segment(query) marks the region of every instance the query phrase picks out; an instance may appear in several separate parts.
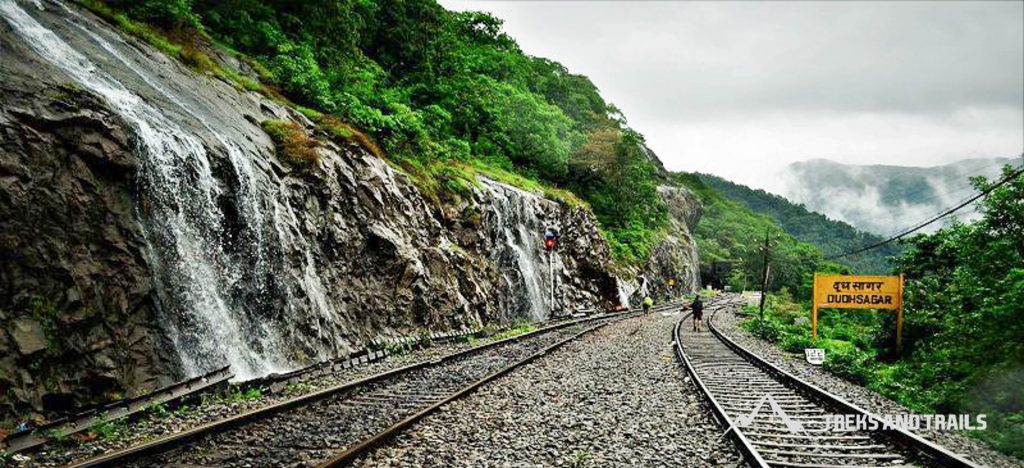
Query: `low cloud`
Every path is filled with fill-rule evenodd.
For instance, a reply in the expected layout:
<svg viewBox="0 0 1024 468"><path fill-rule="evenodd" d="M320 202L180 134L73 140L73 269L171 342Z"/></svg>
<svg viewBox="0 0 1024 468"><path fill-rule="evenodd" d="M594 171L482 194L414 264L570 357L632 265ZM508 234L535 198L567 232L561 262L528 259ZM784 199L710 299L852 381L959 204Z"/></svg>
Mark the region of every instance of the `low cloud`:
<svg viewBox="0 0 1024 468"><path fill-rule="evenodd" d="M938 214L962 203L978 193L969 181L970 176L983 175L991 179L999 178L1003 164L1020 164L1019 161L1005 159L968 161L939 169L868 166L853 166L812 163L787 168L778 179L786 188L783 195L831 218L844 221L861 229L888 237L926 222ZM980 217L976 204L971 204L957 211L955 215L926 226L921 232L933 232L957 219L964 221L974 220ZM810 184L806 180L816 176L830 183Z"/></svg>

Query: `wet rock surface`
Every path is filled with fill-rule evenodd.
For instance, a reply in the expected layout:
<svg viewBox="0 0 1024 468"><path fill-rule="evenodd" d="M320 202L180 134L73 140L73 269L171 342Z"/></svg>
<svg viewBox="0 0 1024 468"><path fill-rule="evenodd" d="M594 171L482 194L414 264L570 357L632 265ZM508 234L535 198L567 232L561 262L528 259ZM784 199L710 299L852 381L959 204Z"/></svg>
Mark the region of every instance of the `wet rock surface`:
<svg viewBox="0 0 1024 468"><path fill-rule="evenodd" d="M714 323L725 334L739 344L775 365L804 380L841 397L854 404L874 414L888 414L895 415L913 413L909 409L875 392L827 373L821 367L808 364L802 355L785 352L771 344L757 338L737 326L746 318L735 313L722 311L716 314ZM984 466L1003 467L1024 467L1024 462L995 451L982 442L954 431L930 431L922 430L915 433L964 457L973 462Z"/></svg>
<svg viewBox="0 0 1024 468"><path fill-rule="evenodd" d="M154 331L156 318L151 295L153 287L144 255L144 236L133 216L135 208L135 163L122 122L97 99L64 81L49 81L39 74L39 61L23 58L29 51L0 29L0 230L0 421L16 416L22 418L30 411L59 411L122 397L126 388L153 388L170 382L163 344Z"/></svg>
<svg viewBox="0 0 1024 468"><path fill-rule="evenodd" d="M335 141L300 114L257 93L243 91L211 75L200 75L73 5L42 0L40 9L27 2L5 4L0 26L0 300L0 429L31 416L55 417L63 411L136 395L227 363L243 379L287 370L357 349L372 338L536 317L539 313L602 309L618 303L618 281L609 270L609 252L591 213L494 182L461 199L438 204L422 194L407 176L355 144ZM319 164L310 172L290 167L260 126L264 120L292 120L319 142ZM564 246L554 261L536 254L544 228L559 226ZM557 289L552 305L547 272L554 272Z"/></svg>
<svg viewBox="0 0 1024 468"><path fill-rule="evenodd" d="M685 379L685 372L677 363L670 345L672 327L679 316L657 313L613 324L492 382L466 398L451 403L362 460L360 466L740 466L740 457L706 408L702 407L695 387Z"/></svg>

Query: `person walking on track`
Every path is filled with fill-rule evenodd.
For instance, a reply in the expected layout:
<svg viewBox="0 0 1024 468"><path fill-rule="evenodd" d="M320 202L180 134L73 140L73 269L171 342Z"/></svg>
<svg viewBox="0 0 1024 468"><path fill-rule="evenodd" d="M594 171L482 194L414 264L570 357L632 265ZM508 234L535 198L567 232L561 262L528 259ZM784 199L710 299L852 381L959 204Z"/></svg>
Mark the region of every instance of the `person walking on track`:
<svg viewBox="0 0 1024 468"><path fill-rule="evenodd" d="M649 312L654 303L653 299L649 296L645 296L642 303L643 312L645 313Z"/></svg>
<svg viewBox="0 0 1024 468"><path fill-rule="evenodd" d="M701 328L701 324L703 316L703 301L702 303L699 293L693 302L690 307L692 311L693 324L693 328L694 332L699 332Z"/></svg>

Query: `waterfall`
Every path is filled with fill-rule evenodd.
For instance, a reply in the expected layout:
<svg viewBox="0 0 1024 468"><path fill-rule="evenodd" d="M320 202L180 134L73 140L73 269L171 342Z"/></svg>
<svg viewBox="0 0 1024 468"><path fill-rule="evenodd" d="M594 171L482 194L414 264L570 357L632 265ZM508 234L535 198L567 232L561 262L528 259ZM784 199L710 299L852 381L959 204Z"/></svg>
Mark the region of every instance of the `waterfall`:
<svg viewBox="0 0 1024 468"><path fill-rule="evenodd" d="M628 289L629 285L625 283L622 279L616 278L616 285L618 300L621 306L626 309L630 309L630 298L635 291L635 289Z"/></svg>
<svg viewBox="0 0 1024 468"><path fill-rule="evenodd" d="M495 244L495 259L509 288L507 292L514 307L514 313L538 321L546 319L555 305L551 303L550 272L552 267L557 273L561 268L557 260L546 256L542 251L542 242L544 230L544 217L539 205L547 201L537 195L486 179L481 179L490 203L487 222L491 237ZM549 265L548 261L555 261L555 265Z"/></svg>
<svg viewBox="0 0 1024 468"><path fill-rule="evenodd" d="M284 226L298 218L282 198L281 183L254 167L251 155L218 125L205 118L199 95L188 96L180 89L168 90L142 69L143 53L122 54L114 45L78 22L86 19L66 8L76 19L66 21L201 126L226 154L231 174L215 177L217 162L197 133L172 119L87 58L11 0L0 0L0 14L35 53L70 77L80 87L100 97L132 128L138 161L137 181L140 195L138 210L153 270L162 323L179 355L184 373L191 376L228 363L238 378L249 378L295 367L278 322L283 306L295 317L298 299L280 277L288 271L286 248L292 246L307 253L293 259L301 276L295 287L322 320L332 320L335 312L328 301L305 237Z"/></svg>

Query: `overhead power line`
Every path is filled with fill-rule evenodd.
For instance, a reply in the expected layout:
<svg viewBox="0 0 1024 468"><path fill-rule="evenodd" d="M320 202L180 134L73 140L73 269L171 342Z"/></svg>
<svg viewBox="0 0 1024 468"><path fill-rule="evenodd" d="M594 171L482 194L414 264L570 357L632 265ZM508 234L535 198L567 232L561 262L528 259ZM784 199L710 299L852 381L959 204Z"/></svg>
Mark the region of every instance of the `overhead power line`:
<svg viewBox="0 0 1024 468"><path fill-rule="evenodd" d="M852 251L837 255L827 257L826 260L832 260L857 254L889 244L923 228L959 210L985 196L991 192L1024 173L1024 167L1021 167L1011 173L985 190L970 198L956 206L945 211L917 225L887 239Z"/></svg>
<svg viewBox="0 0 1024 468"><path fill-rule="evenodd" d="M904 198L910 198L911 195L920 195L926 190L932 190L932 196L939 199L947 200L952 199L957 200L953 203L959 203L976 193L976 188L972 185L965 185L956 189L941 192L934 190L934 186L909 192L909 194L904 194ZM984 171L997 166L1004 166L1011 163L1002 160L999 162L993 163L980 167L972 169L962 176L965 178L971 178L980 175L985 175ZM909 225L915 225L920 222L924 221L929 218L923 218ZM891 236L901 231L897 230L884 235ZM1010 158L1011 161L1019 158ZM958 196L963 193L967 196ZM958 195L954 199L953 195Z"/></svg>

